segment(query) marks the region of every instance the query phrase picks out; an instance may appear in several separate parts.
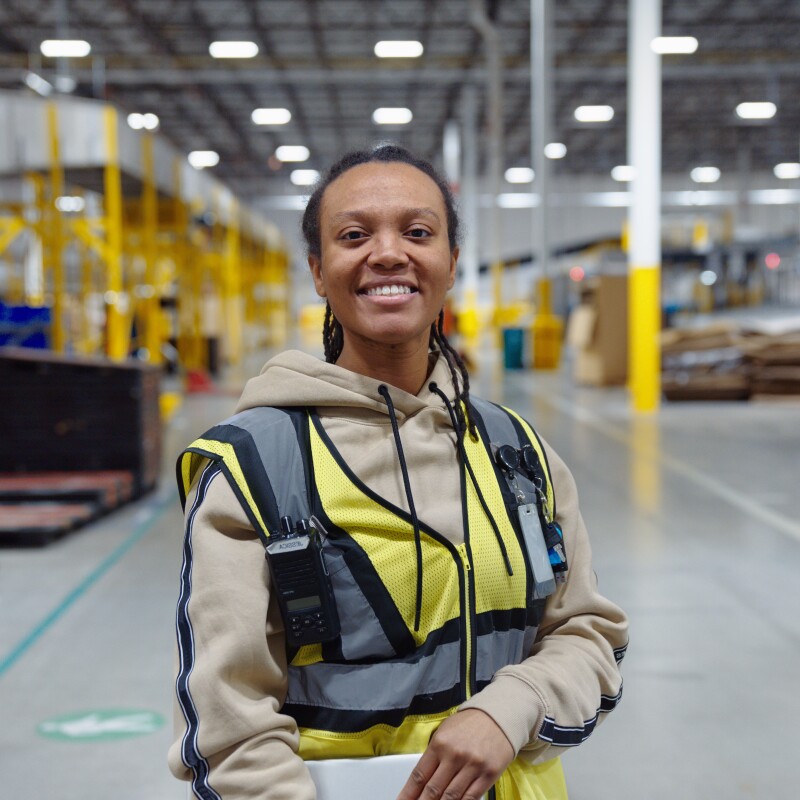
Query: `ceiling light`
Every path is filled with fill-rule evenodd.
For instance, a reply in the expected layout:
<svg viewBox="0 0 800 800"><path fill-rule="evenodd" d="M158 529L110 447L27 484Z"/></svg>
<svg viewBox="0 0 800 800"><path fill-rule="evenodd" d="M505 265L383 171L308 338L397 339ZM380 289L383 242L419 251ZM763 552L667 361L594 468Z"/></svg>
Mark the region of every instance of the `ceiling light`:
<svg viewBox="0 0 800 800"><path fill-rule="evenodd" d="M780 179L795 179L800 178L800 163L794 162L784 162L776 165L773 171L776 177Z"/></svg>
<svg viewBox="0 0 800 800"><path fill-rule="evenodd" d="M652 40L650 47L653 52L664 55L669 54L692 54L698 49L698 40L694 37L687 36L685 37L657 37Z"/></svg>
<svg viewBox="0 0 800 800"><path fill-rule="evenodd" d="M24 78L25 84L31 89L42 96L49 96L53 90L53 86L46 80L34 72L27 72Z"/></svg>
<svg viewBox="0 0 800 800"><path fill-rule="evenodd" d="M201 169L216 166L219 162L220 158L217 152L210 150L191 151L188 156L189 163L196 169Z"/></svg>
<svg viewBox="0 0 800 800"><path fill-rule="evenodd" d="M591 106L590 105L577 107L574 114L576 120L580 122L590 123L595 122L609 122L614 116L614 110L611 106L603 105Z"/></svg>
<svg viewBox="0 0 800 800"><path fill-rule="evenodd" d="M736 106L736 114L743 119L770 119L775 116L777 109L776 105L771 102L743 102Z"/></svg>
<svg viewBox="0 0 800 800"><path fill-rule="evenodd" d="M256 108L251 115L252 123L259 125L283 125L288 123L291 119L291 114L289 110L284 108Z"/></svg>
<svg viewBox="0 0 800 800"><path fill-rule="evenodd" d="M567 150L566 146L562 143L553 142L546 145L544 149L544 155L550 159L560 159L566 156Z"/></svg>
<svg viewBox="0 0 800 800"><path fill-rule="evenodd" d="M150 130L154 130L158 128L159 124L159 120L158 116L152 113L141 114L139 113L132 113L127 116L127 122L130 127L135 130L139 130L143 129Z"/></svg>
<svg viewBox="0 0 800 800"><path fill-rule="evenodd" d="M54 80L54 86L59 93L68 94L74 92L77 86L77 81L70 75L61 74L56 76Z"/></svg>
<svg viewBox="0 0 800 800"><path fill-rule="evenodd" d="M218 59L231 58L253 58L258 54L259 50L258 46L255 42L249 41L214 41L209 46L209 52L211 56Z"/></svg>
<svg viewBox="0 0 800 800"><path fill-rule="evenodd" d="M375 124L386 125L402 125L410 123L413 117L411 110L407 108L394 108L386 107L376 109L372 115L372 119Z"/></svg>
<svg viewBox="0 0 800 800"><path fill-rule="evenodd" d="M304 146L292 146L284 145L277 148L274 155L282 162L300 162L305 161L309 158L310 152L308 148Z"/></svg>
<svg viewBox="0 0 800 800"><path fill-rule="evenodd" d="M622 182L628 182L633 180L635 176L635 168L630 165L617 165L611 171L611 176L615 181Z"/></svg>
<svg viewBox="0 0 800 800"><path fill-rule="evenodd" d="M83 197L77 196L58 196L55 201L56 208L63 213L77 213L81 211L85 208L85 201Z"/></svg>
<svg viewBox="0 0 800 800"><path fill-rule="evenodd" d="M315 184L321 175L317 170L309 169L299 169L291 171L290 179L293 184L297 186L307 186Z"/></svg>
<svg viewBox="0 0 800 800"><path fill-rule="evenodd" d="M715 272L711 270L705 270L701 272L699 278L701 283L706 286L713 286L717 281L717 276Z"/></svg>
<svg viewBox="0 0 800 800"><path fill-rule="evenodd" d="M73 57L78 58L88 56L91 51L91 46L86 40L44 40L40 46L40 50L43 55L50 58L65 57Z"/></svg>
<svg viewBox="0 0 800 800"><path fill-rule="evenodd" d="M502 193L497 195L496 202L497 206L501 208L511 209L518 208L531 208L537 205L534 195L526 192L516 192L512 193Z"/></svg>
<svg viewBox="0 0 800 800"><path fill-rule="evenodd" d="M515 168L510 168L505 171L505 180L510 183L531 183L534 179L535 174L533 169L529 167L519 167Z"/></svg>
<svg viewBox="0 0 800 800"><path fill-rule="evenodd" d="M690 176L693 181L699 183L713 183L719 180L721 173L718 168L711 166L705 167L697 167L691 170Z"/></svg>
<svg viewBox="0 0 800 800"><path fill-rule="evenodd" d="M418 41L380 41L375 45L374 52L377 57L384 58L413 58L420 57L423 52L423 45Z"/></svg>

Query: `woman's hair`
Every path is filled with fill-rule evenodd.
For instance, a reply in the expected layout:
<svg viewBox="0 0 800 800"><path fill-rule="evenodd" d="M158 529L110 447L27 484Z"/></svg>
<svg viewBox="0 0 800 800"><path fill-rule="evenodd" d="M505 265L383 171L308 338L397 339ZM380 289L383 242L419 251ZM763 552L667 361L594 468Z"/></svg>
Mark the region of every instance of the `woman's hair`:
<svg viewBox="0 0 800 800"><path fill-rule="evenodd" d="M409 165L419 170L432 179L440 191L445 206L448 241L451 252L456 248L459 240L459 221L455 199L447 182L428 161L417 157L403 147L386 143L370 151L354 151L345 155L330 167L318 183L307 204L302 221L302 230L309 254L321 259L320 210L324 194L328 186L340 176L354 167L369 163L400 163ZM469 376L463 360L447 339L443 330L443 309L437 319L431 326L430 347L437 346L448 364L456 394L455 410L461 437L467 428L473 438L477 437L469 403ZM326 303L323 331L323 342L326 361L334 364L341 354L343 343L343 329L333 314L330 305Z"/></svg>

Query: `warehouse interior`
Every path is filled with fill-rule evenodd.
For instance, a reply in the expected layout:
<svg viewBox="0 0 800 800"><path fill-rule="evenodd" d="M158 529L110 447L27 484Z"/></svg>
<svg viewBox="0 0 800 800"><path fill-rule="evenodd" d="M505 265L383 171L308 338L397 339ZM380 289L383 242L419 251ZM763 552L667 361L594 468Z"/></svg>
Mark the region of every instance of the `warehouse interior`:
<svg viewBox="0 0 800 800"><path fill-rule="evenodd" d="M453 341L467 360L474 394L517 410L565 460L577 483L600 587L631 618L623 703L581 747L563 757L571 800L752 800L791 800L800 784L795 748L800 666L800 187L800 3L777 0L121 0L6 0L0 7L0 715L0 795L39 800L180 800L188 791L166 768L172 738L174 631L183 531L174 460L196 436L232 414L244 384L275 354L292 347L322 357L323 306L309 274L300 216L320 174L346 151L397 142L436 165L456 194L464 230L456 280L447 304Z"/></svg>

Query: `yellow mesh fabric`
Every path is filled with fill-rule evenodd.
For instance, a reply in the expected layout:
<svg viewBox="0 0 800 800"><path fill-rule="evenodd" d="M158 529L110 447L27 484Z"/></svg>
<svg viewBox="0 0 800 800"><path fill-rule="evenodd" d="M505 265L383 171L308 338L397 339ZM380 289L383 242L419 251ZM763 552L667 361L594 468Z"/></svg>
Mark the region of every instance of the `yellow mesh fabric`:
<svg viewBox="0 0 800 800"><path fill-rule="evenodd" d="M488 507L492 513L503 538L512 568L513 576L509 576L494 532L479 501L477 493L471 479L467 478L467 500L470 525L470 543L473 556L473 574L476 585L476 611L501 610L524 607L526 603L526 572L524 559L514 531L511 526L493 466L482 441L473 442L469 436L465 436L464 443L467 455Z"/></svg>
<svg viewBox="0 0 800 800"><path fill-rule="evenodd" d="M292 666L304 666L322 661L322 646L320 642L312 644L301 646L291 662Z"/></svg>
<svg viewBox="0 0 800 800"><path fill-rule="evenodd" d="M413 633L416 598L416 556L413 527L370 498L348 480L312 425L310 433L316 485L322 504L333 523L346 530L365 552L383 580L395 604L409 629ZM421 644L429 632L441 627L449 620L458 617L459 580L456 562L446 547L421 532L424 584L419 632L414 634L417 644Z"/></svg>

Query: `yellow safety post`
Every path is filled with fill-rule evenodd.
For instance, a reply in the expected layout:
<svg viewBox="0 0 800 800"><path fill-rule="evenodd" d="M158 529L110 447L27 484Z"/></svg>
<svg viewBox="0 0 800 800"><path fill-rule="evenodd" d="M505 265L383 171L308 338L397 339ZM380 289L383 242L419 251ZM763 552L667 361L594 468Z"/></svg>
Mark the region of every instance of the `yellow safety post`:
<svg viewBox="0 0 800 800"><path fill-rule="evenodd" d="M161 343L162 335L160 323L160 299L156 287L157 280L156 275L158 252L158 200L155 173L154 150L154 135L148 131L142 136L142 219L143 251L145 262L144 332L143 342L148 361L157 364L161 363Z"/></svg>
<svg viewBox="0 0 800 800"><path fill-rule="evenodd" d="M477 290L470 288L464 291L463 306L459 310L457 316L457 328L459 333L462 337L467 350L471 353L477 347L480 328L480 324L477 303Z"/></svg>
<svg viewBox="0 0 800 800"><path fill-rule="evenodd" d="M79 352L87 355L94 352L94 339L89 310L89 300L93 286L93 261L90 248L83 240L77 239L76 244L80 265L81 280L80 285L80 295L79 299L81 311L81 335L76 348Z"/></svg>
<svg viewBox="0 0 800 800"><path fill-rule="evenodd" d="M559 316L552 314L552 281L548 278L541 278L538 283L538 298L537 309L532 326L533 358L533 368L538 369L555 369L559 366L563 333L563 321Z"/></svg>
<svg viewBox="0 0 800 800"><path fill-rule="evenodd" d="M129 337L130 333L126 311L123 307L123 287L122 258L123 240L122 189L119 161L118 132L118 117L116 109L110 106L104 109L104 121L106 148L106 161L104 173L107 291L105 296L107 313L107 328L106 351L109 357L116 360L123 360L128 356Z"/></svg>
<svg viewBox="0 0 800 800"><path fill-rule="evenodd" d="M47 265L52 274L52 290L53 294L52 315L52 350L63 353L66 349L66 334L64 320L64 303L66 292L63 255L64 245L63 223L62 216L56 206L56 200L64 195L64 174L60 156L57 105L53 102L48 102L47 109L50 190L47 205L47 212L45 216Z"/></svg>
<svg viewBox="0 0 800 800"><path fill-rule="evenodd" d="M223 272L222 283L225 301L224 314L228 344L228 356L231 363L236 364L241 362L243 332L241 298L242 284L240 253L239 204L234 198L230 198L228 219L225 237L224 257L221 264Z"/></svg>

